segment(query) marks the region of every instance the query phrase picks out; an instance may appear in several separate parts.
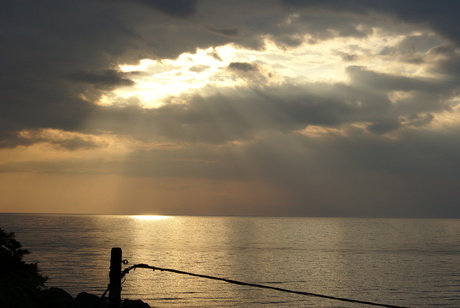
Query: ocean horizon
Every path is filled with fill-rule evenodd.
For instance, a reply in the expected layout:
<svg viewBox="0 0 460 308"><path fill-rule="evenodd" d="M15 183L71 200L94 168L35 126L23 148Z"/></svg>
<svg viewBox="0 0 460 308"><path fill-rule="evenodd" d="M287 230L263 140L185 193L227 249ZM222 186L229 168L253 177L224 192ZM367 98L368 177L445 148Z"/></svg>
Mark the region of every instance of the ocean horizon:
<svg viewBox="0 0 460 308"><path fill-rule="evenodd" d="M7 232L15 232L17 240L31 252L26 261L39 263L39 267L50 279L47 285L62 288L74 296L80 292L88 292L100 296L107 289L111 247L120 247L123 251L123 257L128 263L123 268L142 263L152 266L166 268L298 291L406 307L460 307L460 219L394 218L356 218L217 216L168 216L2 213L0 217L0 227ZM122 288L122 298L140 299L155 307L355 307L356 304L267 290L262 290L165 272L138 269L126 275Z"/></svg>

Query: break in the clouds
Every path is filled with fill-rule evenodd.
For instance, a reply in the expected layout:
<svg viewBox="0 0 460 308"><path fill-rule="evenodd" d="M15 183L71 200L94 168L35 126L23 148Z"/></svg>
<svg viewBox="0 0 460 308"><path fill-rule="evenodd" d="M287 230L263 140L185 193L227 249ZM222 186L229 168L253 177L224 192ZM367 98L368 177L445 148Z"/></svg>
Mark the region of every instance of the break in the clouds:
<svg viewBox="0 0 460 308"><path fill-rule="evenodd" d="M456 161L459 154L460 36L457 12L460 7L455 1L202 1L163 0L115 1L80 0L48 1L6 1L0 12L1 21L0 152L1 209L10 212L85 212L173 214L458 217L460 174Z"/></svg>

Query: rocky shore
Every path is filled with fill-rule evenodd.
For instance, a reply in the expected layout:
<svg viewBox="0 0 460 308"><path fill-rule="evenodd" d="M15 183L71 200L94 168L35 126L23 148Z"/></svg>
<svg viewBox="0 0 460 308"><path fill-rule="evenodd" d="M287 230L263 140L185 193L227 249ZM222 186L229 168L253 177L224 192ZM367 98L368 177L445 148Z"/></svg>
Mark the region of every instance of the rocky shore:
<svg viewBox="0 0 460 308"><path fill-rule="evenodd" d="M24 256L30 253L27 249L22 249L22 245L16 240L14 232L6 232L0 227L0 308L104 308L108 307L108 299L104 298L85 292L81 292L74 298L69 293L62 289L54 287L47 287L45 283L49 278L41 273L38 267L37 263L27 263L23 260ZM121 308L150 308L149 305L140 300L134 300L124 299L121 304Z"/></svg>
<svg viewBox="0 0 460 308"><path fill-rule="evenodd" d="M99 296L85 292L79 293L76 297L72 297L69 293L62 289L54 287L52 287L42 291L44 296L49 304L49 308L104 308L108 307L108 303L107 299L102 300ZM123 308L151 308L151 306L141 300L134 300L124 299L121 306Z"/></svg>

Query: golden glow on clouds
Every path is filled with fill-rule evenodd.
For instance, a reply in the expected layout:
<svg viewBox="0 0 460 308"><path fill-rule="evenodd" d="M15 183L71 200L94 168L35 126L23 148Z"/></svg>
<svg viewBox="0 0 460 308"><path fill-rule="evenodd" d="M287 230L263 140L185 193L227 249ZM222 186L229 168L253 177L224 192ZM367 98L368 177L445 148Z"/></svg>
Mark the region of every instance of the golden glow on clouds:
<svg viewBox="0 0 460 308"><path fill-rule="evenodd" d="M38 130L24 130L19 132L19 136L23 138L30 139L38 139L44 142L48 141L51 142L62 142L70 140L77 139L84 141L98 143L105 143L105 138L93 135L87 135L82 133L65 131L57 129L40 129Z"/></svg>
<svg viewBox="0 0 460 308"><path fill-rule="evenodd" d="M388 98L392 103L396 103L400 101L405 99L409 99L413 97L415 93L407 91L392 91L394 92L390 92L387 94Z"/></svg>
<svg viewBox="0 0 460 308"><path fill-rule="evenodd" d="M310 125L303 129L300 133L309 137L320 138L322 138L330 136L344 136L348 135L347 129L343 128L339 128L329 127L331 128L315 125Z"/></svg>
<svg viewBox="0 0 460 308"><path fill-rule="evenodd" d="M20 136L33 142L31 145L23 145L12 148L4 148L0 149L0 167L5 166L9 166L14 169L23 170L27 172L47 171L53 171L55 167L61 172L67 172L84 173L91 170L86 170L83 166L83 162L99 162L91 165L95 168L91 172L110 173L114 172L113 167L104 167L103 163L107 163L124 160L126 155L134 150L138 143L133 140L119 136L108 134L94 135L90 135L53 129L42 129L37 131L29 130L20 131ZM35 167L34 162L40 162L45 164L40 167Z"/></svg>
<svg viewBox="0 0 460 308"><path fill-rule="evenodd" d="M459 104L455 106L453 106L451 111L447 111L442 113L438 113L434 119L430 124L430 127L434 129L443 130L447 130L458 127L460 122L460 100L454 98L452 102L456 102Z"/></svg>
<svg viewBox="0 0 460 308"><path fill-rule="evenodd" d="M261 86L288 81L292 84L300 84L310 82L347 82L346 67L352 65L365 66L370 70L378 72L410 76L415 74L419 75L423 73L419 64L399 61L394 54L384 55L380 53L387 47L393 47L404 40L406 36L391 36L376 29L373 34L366 38L337 38L319 42L314 44L303 44L297 47L287 49L274 43L267 36L264 50L254 50L246 49L230 44L213 48L199 49L194 53L183 53L175 60L156 60L144 59L140 61L138 65L120 65L120 70L132 74L131 79L136 82L134 86L120 88L105 96L101 97L98 103L102 105L119 104L125 104L127 100L137 99L145 108L155 108L167 103L169 97L178 96L188 93L199 91L200 95L206 95L207 88L215 88L245 86ZM243 78L227 68L231 62L242 62L252 64L258 68L258 75L254 72Z"/></svg>

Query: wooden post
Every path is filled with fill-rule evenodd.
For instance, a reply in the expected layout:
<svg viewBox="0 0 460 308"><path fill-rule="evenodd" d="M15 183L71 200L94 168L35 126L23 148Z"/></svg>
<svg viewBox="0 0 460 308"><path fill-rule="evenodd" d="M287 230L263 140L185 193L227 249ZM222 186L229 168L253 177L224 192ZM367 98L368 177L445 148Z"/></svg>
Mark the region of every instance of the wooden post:
<svg viewBox="0 0 460 308"><path fill-rule="evenodd" d="M117 248L112 248L111 253L111 258L109 278L110 278L109 291L109 308L121 308L121 276L122 254L122 248Z"/></svg>

